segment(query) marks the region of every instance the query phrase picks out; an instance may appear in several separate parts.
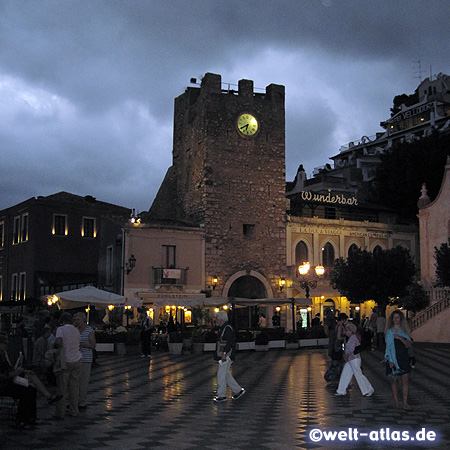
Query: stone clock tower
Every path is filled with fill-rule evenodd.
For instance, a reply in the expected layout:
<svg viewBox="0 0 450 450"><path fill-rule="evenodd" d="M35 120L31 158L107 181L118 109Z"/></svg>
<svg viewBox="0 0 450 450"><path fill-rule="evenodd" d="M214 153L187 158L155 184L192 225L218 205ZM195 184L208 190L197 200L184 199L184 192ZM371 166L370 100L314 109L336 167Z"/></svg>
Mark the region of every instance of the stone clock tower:
<svg viewBox="0 0 450 450"><path fill-rule="evenodd" d="M213 277L217 277L214 295L254 298L277 297L279 293L279 280L286 275L285 189L285 86L270 84L264 92L254 92L252 80L239 80L238 90L222 90L221 75L207 73L202 80L200 87L190 87L175 100L173 156L173 163L150 210L150 215L168 218L205 228L205 284L211 286Z"/></svg>

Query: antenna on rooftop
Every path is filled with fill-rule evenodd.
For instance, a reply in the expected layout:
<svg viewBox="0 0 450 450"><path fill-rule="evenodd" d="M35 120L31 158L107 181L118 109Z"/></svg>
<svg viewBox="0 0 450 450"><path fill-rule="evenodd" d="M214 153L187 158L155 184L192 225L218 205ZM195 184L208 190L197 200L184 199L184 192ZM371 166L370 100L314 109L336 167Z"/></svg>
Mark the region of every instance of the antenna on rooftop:
<svg viewBox="0 0 450 450"><path fill-rule="evenodd" d="M420 83L422 82L422 72L421 59L420 59L414 64L417 64L417 69L413 74L415 79L419 79Z"/></svg>

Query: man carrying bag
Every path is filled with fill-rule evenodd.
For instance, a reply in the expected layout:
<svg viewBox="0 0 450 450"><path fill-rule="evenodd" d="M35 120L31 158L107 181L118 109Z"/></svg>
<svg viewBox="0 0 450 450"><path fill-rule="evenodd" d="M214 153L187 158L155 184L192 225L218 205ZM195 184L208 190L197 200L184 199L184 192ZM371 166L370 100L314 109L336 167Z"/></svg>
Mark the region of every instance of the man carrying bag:
<svg viewBox="0 0 450 450"><path fill-rule="evenodd" d="M219 311L216 315L216 322L219 326L218 339L216 345L215 360L218 360L217 384L218 382L217 396L213 398L213 402L219 402L226 401L226 389L228 385L233 393L232 399L236 400L242 396L246 391L234 379L230 372L230 368L235 358L236 348L236 337L235 332L228 320L228 314L224 311Z"/></svg>

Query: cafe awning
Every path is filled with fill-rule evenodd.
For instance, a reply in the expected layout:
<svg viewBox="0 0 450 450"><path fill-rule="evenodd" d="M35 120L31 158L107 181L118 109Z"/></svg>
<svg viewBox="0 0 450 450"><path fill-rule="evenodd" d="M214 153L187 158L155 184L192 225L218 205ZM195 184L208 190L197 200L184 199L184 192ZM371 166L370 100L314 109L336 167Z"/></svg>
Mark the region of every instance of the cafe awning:
<svg viewBox="0 0 450 450"><path fill-rule="evenodd" d="M302 306L311 306L312 302L311 299L303 298L265 298L255 299L232 297L205 297L203 298L157 298L152 301L154 307L177 306L190 308L197 307L220 306L226 304L231 304L238 307L255 306L257 305L262 306L280 306L284 304L292 304L293 302L297 305Z"/></svg>

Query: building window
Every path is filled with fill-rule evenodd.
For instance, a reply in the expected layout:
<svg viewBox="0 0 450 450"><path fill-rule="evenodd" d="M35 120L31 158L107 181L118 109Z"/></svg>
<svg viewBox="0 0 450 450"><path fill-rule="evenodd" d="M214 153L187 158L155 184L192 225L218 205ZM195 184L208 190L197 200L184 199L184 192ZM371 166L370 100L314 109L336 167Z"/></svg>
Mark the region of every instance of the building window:
<svg viewBox="0 0 450 450"><path fill-rule="evenodd" d="M21 232L21 242L25 242L28 241L28 224L29 226L28 217L29 219L28 213L26 213L22 215Z"/></svg>
<svg viewBox="0 0 450 450"><path fill-rule="evenodd" d="M18 244L20 241L20 216L16 216L14 219L13 228L13 244Z"/></svg>
<svg viewBox="0 0 450 450"><path fill-rule="evenodd" d="M11 287L11 293L10 300L17 300L18 292L18 274L12 274Z"/></svg>
<svg viewBox="0 0 450 450"><path fill-rule="evenodd" d="M53 225L52 234L58 236L64 236L68 234L67 219L67 215L59 214L54 214L53 219Z"/></svg>
<svg viewBox="0 0 450 450"><path fill-rule="evenodd" d="M107 285L111 285L113 280L113 246L108 246L106 250L106 283Z"/></svg>
<svg viewBox="0 0 450 450"><path fill-rule="evenodd" d="M255 225L253 224L243 224L243 233L244 237L250 238L255 236Z"/></svg>
<svg viewBox="0 0 450 450"><path fill-rule="evenodd" d="M4 226L4 222L0 222L0 248L3 248L4 246L4 231L5 227Z"/></svg>
<svg viewBox="0 0 450 450"><path fill-rule="evenodd" d="M322 250L322 263L325 268L332 268L334 264L335 256L334 248L332 244L328 242L329 243L326 243Z"/></svg>
<svg viewBox="0 0 450 450"><path fill-rule="evenodd" d="M298 267L304 263L309 261L308 254L308 249L306 244L302 241L300 241L297 245L295 251L295 258L296 272L298 269Z"/></svg>
<svg viewBox="0 0 450 450"><path fill-rule="evenodd" d="M356 253L359 249L359 248L356 244L352 244L349 249L348 251L348 255L349 257L354 253Z"/></svg>
<svg viewBox="0 0 450 450"><path fill-rule="evenodd" d="M95 218L87 217L83 217L82 230L82 237L85 237L92 238L96 237L96 226Z"/></svg>
<svg viewBox="0 0 450 450"><path fill-rule="evenodd" d="M382 247L380 245L376 245L373 251L373 255L380 255L378 254L382 253Z"/></svg>
<svg viewBox="0 0 450 450"><path fill-rule="evenodd" d="M334 220L336 219L336 208L332 207L325 206L324 210L325 214L325 219Z"/></svg>
<svg viewBox="0 0 450 450"><path fill-rule="evenodd" d="M21 272L19 276L19 281L18 296L18 300L25 300L26 296L26 274L25 272Z"/></svg>
<svg viewBox="0 0 450 450"><path fill-rule="evenodd" d="M163 250L163 267L166 268L176 268L176 246L170 245L164 245L162 246Z"/></svg>

